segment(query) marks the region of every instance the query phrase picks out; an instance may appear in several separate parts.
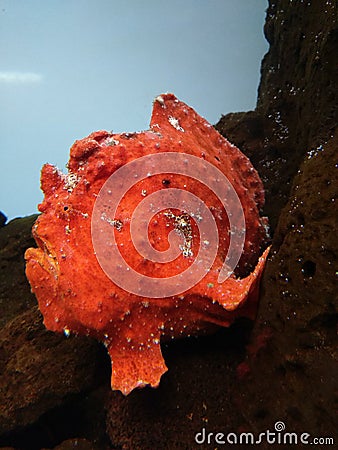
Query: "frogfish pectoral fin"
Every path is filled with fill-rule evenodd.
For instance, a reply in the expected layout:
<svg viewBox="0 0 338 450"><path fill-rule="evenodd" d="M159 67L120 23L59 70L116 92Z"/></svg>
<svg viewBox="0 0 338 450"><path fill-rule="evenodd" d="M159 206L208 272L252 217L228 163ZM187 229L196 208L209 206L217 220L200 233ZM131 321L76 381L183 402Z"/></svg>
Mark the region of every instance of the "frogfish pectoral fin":
<svg viewBox="0 0 338 450"><path fill-rule="evenodd" d="M122 342L113 342L108 345L108 350L112 363L111 387L115 390L120 390L124 395L128 395L134 388L149 385L156 388L159 384L161 376L168 370L166 366L161 352L160 341L160 335L158 332L158 336L151 336L143 341L127 340L122 344Z"/></svg>

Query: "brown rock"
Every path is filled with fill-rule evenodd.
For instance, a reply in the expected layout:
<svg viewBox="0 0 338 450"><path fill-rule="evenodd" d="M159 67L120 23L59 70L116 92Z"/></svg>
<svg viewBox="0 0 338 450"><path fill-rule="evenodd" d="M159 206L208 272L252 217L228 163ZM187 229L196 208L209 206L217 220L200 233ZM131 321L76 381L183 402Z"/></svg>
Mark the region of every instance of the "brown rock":
<svg viewBox="0 0 338 450"><path fill-rule="evenodd" d="M95 384L97 366L98 344L89 338L83 337L71 337L67 339L63 336L47 331L43 325L41 315L36 306L18 316L7 324L0 332L0 353L1 357L0 366L0 434L31 424L35 421L44 413L50 409L61 404L69 393L77 393L87 389Z"/></svg>
<svg viewBox="0 0 338 450"><path fill-rule="evenodd" d="M91 442L86 439L71 439L63 442L55 447L54 446L54 450L75 450L73 449L80 450L101 450L101 449Z"/></svg>
<svg viewBox="0 0 338 450"><path fill-rule="evenodd" d="M24 253L27 248L35 244L31 231L32 226L38 215L33 215L28 217L15 219L11 221L6 225L0 228L0 327L4 326L8 321L37 304L35 296L31 294L28 282L24 274L25 266Z"/></svg>
<svg viewBox="0 0 338 450"><path fill-rule="evenodd" d="M109 380L109 364L105 357L105 351L92 339L85 337L65 336L48 332L43 325L35 297L31 294L24 270L24 251L33 244L31 228L36 216L31 216L26 218L13 220L0 229L0 312L0 446L9 445L22 448L37 448L44 443L55 445L65 433L78 430L79 436L85 436L92 433L96 436L103 436L105 426L102 419L104 410L102 405L97 409L98 400L103 403L104 396L100 391L96 394L95 389L105 377ZM88 418L92 413L98 419L89 421L93 424L88 426ZM83 410L85 404L87 409L86 418ZM88 396L83 400L84 392ZM69 410L74 412L69 417ZM55 435L55 427L59 434ZM90 388L95 391L89 393Z"/></svg>
<svg viewBox="0 0 338 450"><path fill-rule="evenodd" d="M311 151L301 167L300 172L295 179L290 200L282 212L275 236L274 247L262 281L263 291L257 320L254 327L248 358L248 375L241 385L240 392L241 405L250 428L266 429L277 420L285 421L289 431L307 432L312 435L336 437L335 404L337 400L335 396L338 353L336 343L337 309L337 285L336 274L338 249L336 212L334 206L337 199L337 180L335 160L338 146L338 132L334 137L318 151ZM268 381L268 390L262 380Z"/></svg>

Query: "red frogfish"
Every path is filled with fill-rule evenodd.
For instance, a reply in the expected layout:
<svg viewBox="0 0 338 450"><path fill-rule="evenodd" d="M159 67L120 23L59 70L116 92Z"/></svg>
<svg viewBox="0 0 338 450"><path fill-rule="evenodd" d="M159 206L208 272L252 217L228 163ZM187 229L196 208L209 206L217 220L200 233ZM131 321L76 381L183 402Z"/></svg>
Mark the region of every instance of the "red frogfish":
<svg viewBox="0 0 338 450"><path fill-rule="evenodd" d="M71 148L67 175L48 163L42 167L41 182L44 198L39 207L40 214L33 227L33 234L38 248L30 248L25 252L27 278L36 297L47 328L56 332L90 335L102 341L109 352L112 366L111 386L127 395L135 388L149 385L156 388L167 369L161 351L161 341L209 331L218 326L227 327L238 317L254 318L257 305L260 279L268 252L267 219L259 215L264 202L264 190L258 174L246 156L217 132L206 120L172 94L164 94L155 98L149 131L116 134L101 130L75 142Z"/></svg>

